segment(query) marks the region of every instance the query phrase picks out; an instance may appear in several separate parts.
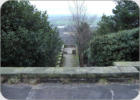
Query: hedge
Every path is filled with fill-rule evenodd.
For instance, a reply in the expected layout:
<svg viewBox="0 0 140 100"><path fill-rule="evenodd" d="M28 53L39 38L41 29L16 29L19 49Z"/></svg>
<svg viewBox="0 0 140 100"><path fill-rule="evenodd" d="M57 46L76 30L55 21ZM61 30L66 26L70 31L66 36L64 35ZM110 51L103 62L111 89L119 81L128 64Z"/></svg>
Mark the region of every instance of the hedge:
<svg viewBox="0 0 140 100"><path fill-rule="evenodd" d="M133 28L135 29L121 31L117 33L113 33L101 36L99 36L93 37L93 38L90 42L90 46L89 50L88 55L91 55L88 58L91 65L98 66L104 66L113 65L113 62L116 61L138 61L139 59L139 28Z"/></svg>
<svg viewBox="0 0 140 100"><path fill-rule="evenodd" d="M46 12L42 12L38 10L33 6L31 5L29 1L7 1L7 2L3 4L1 11L1 60L1 66L5 67L9 66L13 67L18 66L18 67L39 66L46 67L50 66L54 67L56 65L57 57L58 54L61 49L61 45L62 43L57 29L52 26L48 20L48 16Z"/></svg>

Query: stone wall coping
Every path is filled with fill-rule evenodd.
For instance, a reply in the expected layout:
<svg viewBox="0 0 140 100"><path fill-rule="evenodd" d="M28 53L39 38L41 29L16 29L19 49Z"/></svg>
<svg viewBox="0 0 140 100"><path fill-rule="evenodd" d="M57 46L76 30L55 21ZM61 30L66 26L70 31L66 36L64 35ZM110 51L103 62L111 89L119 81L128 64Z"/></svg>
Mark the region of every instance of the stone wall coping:
<svg viewBox="0 0 140 100"><path fill-rule="evenodd" d="M132 61L122 61L120 62L114 62L114 66L119 66L123 67L128 66L126 67L133 66L138 67L136 66L140 67L140 61L130 62Z"/></svg>
<svg viewBox="0 0 140 100"><path fill-rule="evenodd" d="M112 66L108 66L110 67L0 67L0 74L49 74L56 75L54 74L58 75L56 74L67 75L75 75L90 74L132 74L130 73L135 74L136 72L136 74L140 72L136 69L136 68L132 66L126 67Z"/></svg>

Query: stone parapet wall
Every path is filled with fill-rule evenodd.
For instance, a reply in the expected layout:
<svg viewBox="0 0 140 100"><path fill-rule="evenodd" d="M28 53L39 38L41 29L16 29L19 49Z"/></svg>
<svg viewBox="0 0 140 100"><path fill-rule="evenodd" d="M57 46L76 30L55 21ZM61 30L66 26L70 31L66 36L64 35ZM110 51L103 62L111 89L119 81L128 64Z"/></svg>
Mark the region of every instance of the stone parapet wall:
<svg viewBox="0 0 140 100"><path fill-rule="evenodd" d="M100 80L100 79L104 79L108 80L112 82L115 81L120 82L118 81L123 81L127 80L128 81L132 79L139 79L139 72L136 68L131 66L127 67L110 66L108 67L25 67L27 68L23 67L2 67L0 68L0 72L2 76L2 82L9 82L9 80L13 82L18 82L18 81L22 82L26 82L29 83L33 81L31 80L35 80L35 83L37 80L37 83L44 82L63 82L67 81L74 82L96 82Z"/></svg>
<svg viewBox="0 0 140 100"><path fill-rule="evenodd" d="M124 61L126 62L122 61L120 62L114 62L114 66L125 67L131 67L132 66L136 68L140 71L140 61L132 61L134 62L130 61Z"/></svg>
<svg viewBox="0 0 140 100"><path fill-rule="evenodd" d="M132 66L126 67L112 66L108 66L110 67L1 67L0 69L0 73L3 74L54 74L52 75L57 74L66 75L70 75L77 74L75 75L90 74L126 74L135 73L139 73L139 72L136 68Z"/></svg>

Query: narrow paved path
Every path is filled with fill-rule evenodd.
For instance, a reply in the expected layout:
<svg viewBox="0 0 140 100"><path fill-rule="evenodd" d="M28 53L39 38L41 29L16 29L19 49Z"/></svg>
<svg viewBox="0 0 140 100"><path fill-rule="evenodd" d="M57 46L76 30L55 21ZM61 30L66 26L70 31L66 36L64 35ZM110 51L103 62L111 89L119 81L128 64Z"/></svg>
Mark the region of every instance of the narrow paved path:
<svg viewBox="0 0 140 100"><path fill-rule="evenodd" d="M77 60L76 55L71 53L73 52L72 51L76 49L73 47L66 47L68 48L64 48L63 62L63 67L78 67L79 66Z"/></svg>
<svg viewBox="0 0 140 100"><path fill-rule="evenodd" d="M43 84L34 85L34 86L24 84L12 85L2 84L1 89L2 94L5 98L17 100L133 100L138 94L138 90L139 86L135 84L107 84L109 85L87 83L73 83L69 84L53 83L45 83Z"/></svg>
<svg viewBox="0 0 140 100"><path fill-rule="evenodd" d="M68 54L70 55L66 54L64 54L63 58L64 56L64 62L63 66L66 67L74 67L73 65L74 61L75 63L73 55Z"/></svg>

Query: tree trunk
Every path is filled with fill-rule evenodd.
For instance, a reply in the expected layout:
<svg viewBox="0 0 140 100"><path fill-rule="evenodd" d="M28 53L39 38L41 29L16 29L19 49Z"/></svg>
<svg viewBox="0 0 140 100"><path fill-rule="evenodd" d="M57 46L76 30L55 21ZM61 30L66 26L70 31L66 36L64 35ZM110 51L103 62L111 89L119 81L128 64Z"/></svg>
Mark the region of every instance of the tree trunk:
<svg viewBox="0 0 140 100"><path fill-rule="evenodd" d="M81 54L83 53L79 54L80 63L80 67L84 67L84 63L83 54Z"/></svg>

